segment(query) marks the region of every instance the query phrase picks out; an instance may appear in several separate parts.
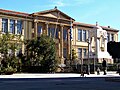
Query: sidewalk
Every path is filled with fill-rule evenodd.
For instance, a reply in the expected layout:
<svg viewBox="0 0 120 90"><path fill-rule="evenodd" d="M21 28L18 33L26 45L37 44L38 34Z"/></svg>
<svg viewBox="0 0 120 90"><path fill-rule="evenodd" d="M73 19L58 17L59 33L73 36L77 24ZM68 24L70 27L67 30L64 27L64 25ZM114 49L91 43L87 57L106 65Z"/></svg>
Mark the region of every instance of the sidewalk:
<svg viewBox="0 0 120 90"><path fill-rule="evenodd" d="M102 75L105 73L101 72L100 71L100 76L99 74L98 76L96 71L95 74L86 75L86 77L120 77L120 76L117 72L116 74L116 71L112 72L114 71L109 71L109 73L108 71L106 75Z"/></svg>
<svg viewBox="0 0 120 90"><path fill-rule="evenodd" d="M35 74L29 73L30 74L26 73L15 73L17 74L9 75L0 75L0 78L68 78L79 77L83 77L83 76L80 75L82 74L68 73L62 73L48 74L41 74L37 73L39 74ZM89 75L85 74L84 77L116 77L120 77L120 75L115 72L107 72L107 75L103 75L103 72L100 72L100 75L98 75L95 73L96 74L91 74Z"/></svg>

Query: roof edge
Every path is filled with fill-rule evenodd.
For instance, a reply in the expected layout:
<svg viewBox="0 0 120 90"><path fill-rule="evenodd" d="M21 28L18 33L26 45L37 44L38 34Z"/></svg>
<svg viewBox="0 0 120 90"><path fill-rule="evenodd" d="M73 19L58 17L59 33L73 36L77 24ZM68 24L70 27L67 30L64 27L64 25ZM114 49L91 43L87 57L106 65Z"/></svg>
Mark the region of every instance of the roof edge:
<svg viewBox="0 0 120 90"><path fill-rule="evenodd" d="M38 12L32 13L33 15L37 15L39 12L39 14L43 14L48 12L57 11L70 18L70 20L71 18L73 22L74 21L76 20L66 14L55 7L54 9L46 10Z"/></svg>
<svg viewBox="0 0 120 90"><path fill-rule="evenodd" d="M0 9L0 13L2 13L14 15L27 16L29 16L31 14L22 12L14 11L10 10Z"/></svg>
<svg viewBox="0 0 120 90"><path fill-rule="evenodd" d="M75 25L84 26L92 28L93 28L97 25L84 23L78 22L74 22L73 24ZM114 28L112 28L109 26L105 27L107 26L99 26L106 30L111 30L119 32L119 30Z"/></svg>

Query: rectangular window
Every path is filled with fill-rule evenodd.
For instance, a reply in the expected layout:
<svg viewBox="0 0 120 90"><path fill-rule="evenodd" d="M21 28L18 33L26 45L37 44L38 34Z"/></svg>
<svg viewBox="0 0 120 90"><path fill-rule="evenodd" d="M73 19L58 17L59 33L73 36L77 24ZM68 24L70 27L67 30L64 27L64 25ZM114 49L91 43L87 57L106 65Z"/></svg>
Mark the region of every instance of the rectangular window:
<svg viewBox="0 0 120 90"><path fill-rule="evenodd" d="M48 28L48 34L51 38L51 28Z"/></svg>
<svg viewBox="0 0 120 90"><path fill-rule="evenodd" d="M63 40L67 40L67 30L65 28L63 31Z"/></svg>
<svg viewBox="0 0 120 90"><path fill-rule="evenodd" d="M114 41L114 34L111 34L111 41Z"/></svg>
<svg viewBox="0 0 120 90"><path fill-rule="evenodd" d="M42 26L38 26L38 33L40 33L41 35L42 31Z"/></svg>
<svg viewBox="0 0 120 90"><path fill-rule="evenodd" d="M86 41L86 30L83 30L83 41Z"/></svg>
<svg viewBox="0 0 120 90"><path fill-rule="evenodd" d="M82 30L80 29L78 29L78 41L82 41Z"/></svg>
<svg viewBox="0 0 120 90"><path fill-rule="evenodd" d="M53 28L48 28L48 35L53 38L54 38L55 35L55 38L58 38L59 29L56 29L52 27Z"/></svg>
<svg viewBox="0 0 120 90"><path fill-rule="evenodd" d="M17 34L22 34L22 20L17 20Z"/></svg>
<svg viewBox="0 0 120 90"><path fill-rule="evenodd" d="M87 50L85 49L84 49L83 50L84 58L87 54Z"/></svg>
<svg viewBox="0 0 120 90"><path fill-rule="evenodd" d="M2 18L2 32L7 33L8 31L8 19Z"/></svg>
<svg viewBox="0 0 120 90"><path fill-rule="evenodd" d="M66 58L67 57L67 53L66 48L63 48L63 57Z"/></svg>
<svg viewBox="0 0 120 90"><path fill-rule="evenodd" d="M10 19L10 33L15 34L15 20Z"/></svg>
<svg viewBox="0 0 120 90"><path fill-rule="evenodd" d="M110 35L111 34L107 33L107 42L111 41L110 40Z"/></svg>
<svg viewBox="0 0 120 90"><path fill-rule="evenodd" d="M82 58L82 48L78 48L78 58Z"/></svg>
<svg viewBox="0 0 120 90"><path fill-rule="evenodd" d="M53 38L54 38L55 28L48 28L48 35Z"/></svg>
<svg viewBox="0 0 120 90"><path fill-rule="evenodd" d="M58 37L59 29L56 29L56 37L58 40Z"/></svg>
<svg viewBox="0 0 120 90"><path fill-rule="evenodd" d="M38 37L42 34L42 26L38 26L38 31L37 29L38 33L37 31Z"/></svg>

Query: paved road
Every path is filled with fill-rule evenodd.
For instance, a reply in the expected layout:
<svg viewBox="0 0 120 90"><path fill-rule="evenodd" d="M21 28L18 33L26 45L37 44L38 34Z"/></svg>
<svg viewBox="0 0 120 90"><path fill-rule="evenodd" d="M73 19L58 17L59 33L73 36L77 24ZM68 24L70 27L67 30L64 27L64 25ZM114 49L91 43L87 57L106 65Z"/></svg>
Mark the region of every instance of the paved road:
<svg viewBox="0 0 120 90"><path fill-rule="evenodd" d="M34 77L34 79L26 78L28 79L23 78L25 79L0 79L0 90L120 90L120 80L119 76L118 78L112 77L106 78L104 77L100 78L81 77L77 78L57 78L41 79L37 79L39 78L35 79ZM119 81L115 81L118 80L119 80Z"/></svg>

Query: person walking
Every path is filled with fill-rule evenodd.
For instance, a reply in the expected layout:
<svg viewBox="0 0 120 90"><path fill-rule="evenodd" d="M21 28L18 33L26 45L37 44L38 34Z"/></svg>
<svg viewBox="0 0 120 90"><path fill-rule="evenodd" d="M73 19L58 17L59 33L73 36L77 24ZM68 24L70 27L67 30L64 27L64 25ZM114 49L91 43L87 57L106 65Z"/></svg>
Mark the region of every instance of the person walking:
<svg viewBox="0 0 120 90"><path fill-rule="evenodd" d="M105 59L103 58L102 66L103 68L104 75L108 74L107 73L107 63Z"/></svg>

